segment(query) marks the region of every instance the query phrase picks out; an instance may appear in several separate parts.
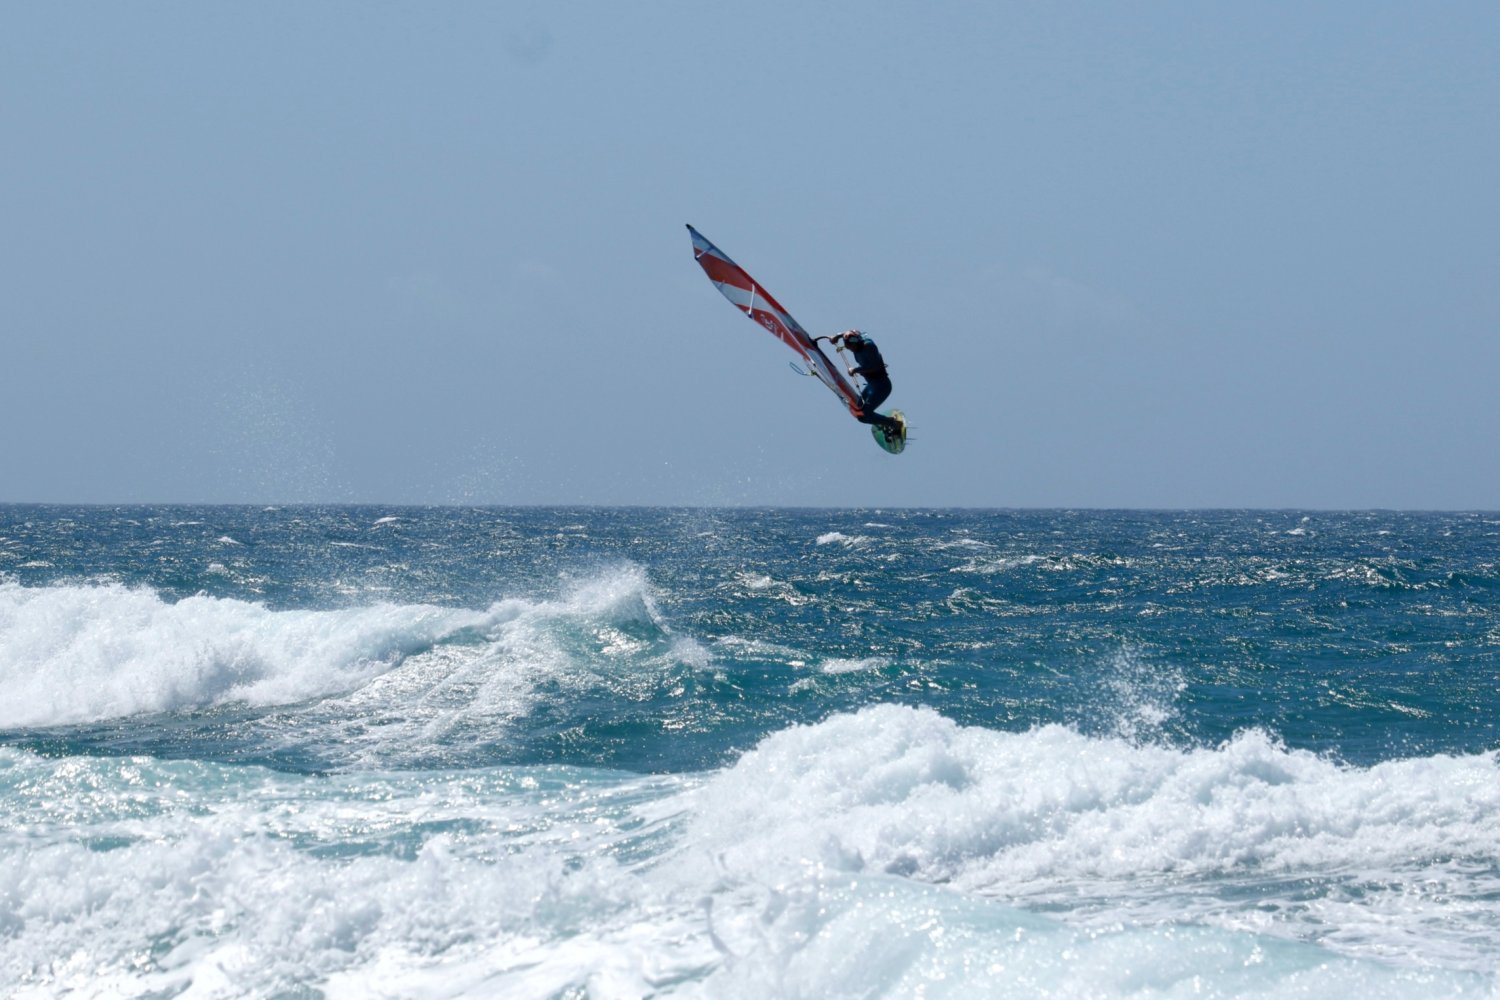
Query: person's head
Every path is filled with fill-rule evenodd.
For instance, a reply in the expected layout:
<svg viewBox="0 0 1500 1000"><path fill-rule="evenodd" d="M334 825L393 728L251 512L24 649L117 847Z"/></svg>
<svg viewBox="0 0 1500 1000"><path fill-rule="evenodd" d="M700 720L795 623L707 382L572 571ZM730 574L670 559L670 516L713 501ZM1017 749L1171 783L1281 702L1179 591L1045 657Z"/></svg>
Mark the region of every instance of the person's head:
<svg viewBox="0 0 1500 1000"><path fill-rule="evenodd" d="M867 342L865 337L859 330L851 330L844 335L844 344L851 347L859 346Z"/></svg>

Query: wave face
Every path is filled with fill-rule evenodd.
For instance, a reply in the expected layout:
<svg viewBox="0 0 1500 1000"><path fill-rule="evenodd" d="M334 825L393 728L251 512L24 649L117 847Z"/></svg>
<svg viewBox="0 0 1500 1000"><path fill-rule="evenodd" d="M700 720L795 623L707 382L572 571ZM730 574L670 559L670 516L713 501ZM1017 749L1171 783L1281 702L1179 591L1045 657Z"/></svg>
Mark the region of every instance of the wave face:
<svg viewBox="0 0 1500 1000"><path fill-rule="evenodd" d="M799 996L1495 996L1500 968L1500 690L1500 520L1483 515L869 511L458 510L0 507L0 961L6 995Z"/></svg>

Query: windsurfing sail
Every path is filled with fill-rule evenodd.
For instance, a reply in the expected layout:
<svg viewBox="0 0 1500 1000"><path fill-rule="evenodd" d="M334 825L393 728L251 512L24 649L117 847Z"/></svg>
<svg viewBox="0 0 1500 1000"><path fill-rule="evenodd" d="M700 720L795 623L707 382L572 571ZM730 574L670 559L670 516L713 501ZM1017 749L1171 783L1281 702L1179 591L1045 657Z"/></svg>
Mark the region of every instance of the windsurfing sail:
<svg viewBox="0 0 1500 1000"><path fill-rule="evenodd" d="M711 281L725 297L747 315L800 355L810 372L838 396L853 413L859 411L859 394L813 340L789 313L744 270L689 224L695 257Z"/></svg>

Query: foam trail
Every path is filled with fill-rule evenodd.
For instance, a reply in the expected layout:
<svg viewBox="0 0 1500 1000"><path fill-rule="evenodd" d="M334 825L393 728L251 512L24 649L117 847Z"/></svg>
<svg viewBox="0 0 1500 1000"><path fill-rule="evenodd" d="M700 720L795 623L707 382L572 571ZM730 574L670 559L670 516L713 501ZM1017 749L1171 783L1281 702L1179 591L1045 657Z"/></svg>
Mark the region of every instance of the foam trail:
<svg viewBox="0 0 1500 1000"><path fill-rule="evenodd" d="M490 610L490 620L470 643L454 642L417 654L358 689L325 704L309 718L298 719L289 736L317 747L337 746L364 765L401 766L493 742L536 706L540 690L622 700L647 698L665 675L708 669L713 656L691 637L673 634L660 619L646 575L640 568L626 565L576 583L570 591L552 601L505 601ZM568 711L554 703L553 712Z"/></svg>

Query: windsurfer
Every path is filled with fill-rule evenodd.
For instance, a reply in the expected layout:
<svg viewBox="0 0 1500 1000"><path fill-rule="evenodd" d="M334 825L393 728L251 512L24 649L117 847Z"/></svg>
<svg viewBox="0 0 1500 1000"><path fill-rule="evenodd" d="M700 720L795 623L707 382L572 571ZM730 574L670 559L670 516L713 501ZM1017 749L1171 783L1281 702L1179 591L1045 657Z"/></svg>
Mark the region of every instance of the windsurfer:
<svg viewBox="0 0 1500 1000"><path fill-rule="evenodd" d="M899 436L903 428L896 420L876 412L876 407L892 393L892 387L882 355L873 340L857 330L849 330L825 338L840 349L848 349L853 355L856 366L846 369L850 375L862 377L864 384L858 409L851 407L851 413L862 423L880 425L888 435Z"/></svg>

